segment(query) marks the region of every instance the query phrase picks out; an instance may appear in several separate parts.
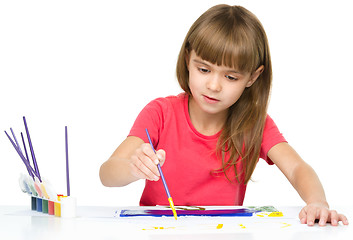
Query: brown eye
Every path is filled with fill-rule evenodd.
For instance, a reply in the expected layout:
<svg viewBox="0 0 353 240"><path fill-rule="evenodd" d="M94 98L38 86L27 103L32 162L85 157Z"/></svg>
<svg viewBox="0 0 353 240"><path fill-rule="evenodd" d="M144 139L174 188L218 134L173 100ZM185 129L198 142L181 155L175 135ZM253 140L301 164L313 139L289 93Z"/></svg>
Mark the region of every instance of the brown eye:
<svg viewBox="0 0 353 240"><path fill-rule="evenodd" d="M239 79L234 77L227 75L225 77L230 80L233 81L237 80Z"/></svg>
<svg viewBox="0 0 353 240"><path fill-rule="evenodd" d="M208 69L202 68L198 68L199 71L203 73L207 73L210 72Z"/></svg>

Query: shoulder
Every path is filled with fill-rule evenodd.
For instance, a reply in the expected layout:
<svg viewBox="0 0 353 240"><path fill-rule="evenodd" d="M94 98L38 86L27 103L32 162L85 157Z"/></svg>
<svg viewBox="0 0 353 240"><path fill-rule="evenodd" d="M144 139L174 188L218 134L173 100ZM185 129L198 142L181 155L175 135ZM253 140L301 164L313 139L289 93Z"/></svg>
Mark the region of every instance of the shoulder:
<svg viewBox="0 0 353 240"><path fill-rule="evenodd" d="M177 108L182 107L187 99L187 94L183 93L181 93L177 95L169 95L171 96L157 98L151 101L147 104L145 108L149 109L150 108L158 109L164 111L171 110L171 108Z"/></svg>
<svg viewBox="0 0 353 240"><path fill-rule="evenodd" d="M167 118L168 119L172 118L176 115L180 115L187 100L187 96L184 95L187 95L182 93L176 96L170 96L157 98L149 102L142 110L138 115L138 119L144 122L148 119L151 119L151 121L158 122L165 122Z"/></svg>
<svg viewBox="0 0 353 240"><path fill-rule="evenodd" d="M183 104L184 102L187 98L187 94L185 93L181 93L177 95L172 95L165 97L161 97L154 100L151 102L154 102L162 104L173 104L171 105L179 104Z"/></svg>
<svg viewBox="0 0 353 240"><path fill-rule="evenodd" d="M278 128L276 124L272 118L267 114L266 120L265 121L264 130L264 134L271 132L279 132Z"/></svg>
<svg viewBox="0 0 353 240"><path fill-rule="evenodd" d="M265 122L261 147L260 157L266 160L268 163L273 164L271 160L267 157L268 152L271 148L277 144L282 142L286 142L286 139L285 139L272 118L268 115L267 116Z"/></svg>
<svg viewBox="0 0 353 240"><path fill-rule="evenodd" d="M142 110L137 117L130 131L129 136L136 136L147 142L149 141L146 137L145 129L148 128L151 137L154 144L158 142L160 137L161 132L165 129L170 130L169 126L173 126L175 122L179 123L178 122L183 114L182 113L183 105L185 101L185 96L182 94L178 94L180 95L174 96L162 97L154 99L147 104Z"/></svg>

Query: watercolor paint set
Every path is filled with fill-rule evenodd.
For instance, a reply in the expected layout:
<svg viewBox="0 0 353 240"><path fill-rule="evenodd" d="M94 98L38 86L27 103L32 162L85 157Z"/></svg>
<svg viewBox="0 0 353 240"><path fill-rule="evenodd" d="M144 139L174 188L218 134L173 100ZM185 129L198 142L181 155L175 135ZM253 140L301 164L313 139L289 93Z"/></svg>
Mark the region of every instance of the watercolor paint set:
<svg viewBox="0 0 353 240"><path fill-rule="evenodd" d="M58 217L71 218L77 217L76 216L76 198L72 197L62 196L64 195L58 195L56 200L43 198L32 196L31 197L31 210Z"/></svg>
<svg viewBox="0 0 353 240"><path fill-rule="evenodd" d="M66 217L71 218L76 216L76 198L70 196L69 162L68 161L68 141L67 126L65 126L65 139L66 161L66 173L67 191L67 195L57 194L50 182L42 178L40 174L31 139L25 117L23 117L29 148L32 159L33 167L31 165L23 133L21 131L21 136L23 147L23 151L12 128L10 128L13 139L11 137L5 130L5 133L27 169L28 175L24 174L20 174L19 183L22 192L27 193L31 198L31 210L58 217Z"/></svg>
<svg viewBox="0 0 353 240"><path fill-rule="evenodd" d="M251 217L255 215L261 217L265 216L263 214L267 214L266 216L273 217L278 217L284 215L275 208L276 207L270 206L263 206L259 207L251 206L246 207L244 206L185 206L175 206L176 212L179 217L191 217L195 216L198 217ZM120 209L115 212L115 217L173 217L173 211L167 206L146 206L142 207L125 209ZM257 214L262 214L261 216Z"/></svg>
<svg viewBox="0 0 353 240"><path fill-rule="evenodd" d="M257 212L256 210L252 209L242 208L238 208L240 209L216 209L206 210L208 209L202 210L176 210L176 212L179 217L182 216L197 216L220 217L248 217L253 216L253 214ZM164 216L168 217L173 216L173 212L171 210L165 209L166 210L160 209L148 209L146 210L122 210L120 214L120 217L128 217L145 216L160 217Z"/></svg>

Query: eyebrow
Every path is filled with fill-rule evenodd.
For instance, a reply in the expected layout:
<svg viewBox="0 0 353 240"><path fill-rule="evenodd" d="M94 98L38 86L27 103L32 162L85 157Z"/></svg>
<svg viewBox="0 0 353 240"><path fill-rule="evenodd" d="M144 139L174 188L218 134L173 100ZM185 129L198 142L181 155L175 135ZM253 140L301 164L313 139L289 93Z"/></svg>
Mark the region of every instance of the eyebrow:
<svg viewBox="0 0 353 240"><path fill-rule="evenodd" d="M197 63L205 65L209 67L211 66L206 62L201 60L195 59L192 60L192 61ZM239 74L243 74L241 72L237 71L234 69L228 69L225 71Z"/></svg>

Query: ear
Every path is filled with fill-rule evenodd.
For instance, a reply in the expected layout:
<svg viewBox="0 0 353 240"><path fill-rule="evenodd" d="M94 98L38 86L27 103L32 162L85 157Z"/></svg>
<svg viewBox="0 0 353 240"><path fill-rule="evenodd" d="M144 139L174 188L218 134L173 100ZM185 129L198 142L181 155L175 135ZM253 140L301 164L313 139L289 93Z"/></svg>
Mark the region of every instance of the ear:
<svg viewBox="0 0 353 240"><path fill-rule="evenodd" d="M246 86L247 87L251 87L255 82L264 70L264 66L262 64L256 71L252 73Z"/></svg>

